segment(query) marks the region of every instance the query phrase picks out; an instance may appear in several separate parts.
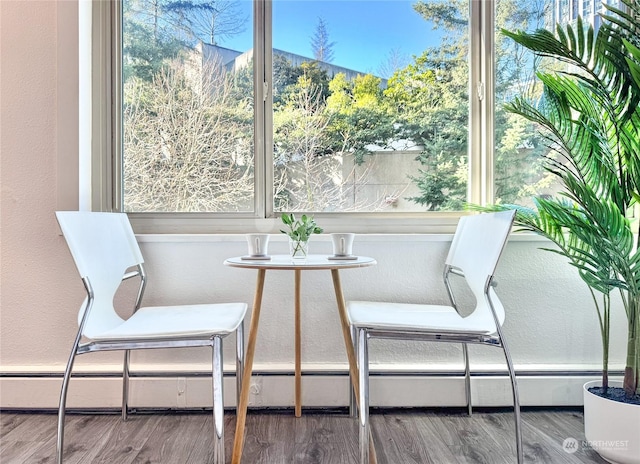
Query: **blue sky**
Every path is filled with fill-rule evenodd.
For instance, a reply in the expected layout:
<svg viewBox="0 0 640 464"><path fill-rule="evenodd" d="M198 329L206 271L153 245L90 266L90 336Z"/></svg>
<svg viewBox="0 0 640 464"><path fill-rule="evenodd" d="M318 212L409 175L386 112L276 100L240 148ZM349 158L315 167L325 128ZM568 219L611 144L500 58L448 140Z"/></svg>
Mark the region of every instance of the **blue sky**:
<svg viewBox="0 0 640 464"><path fill-rule="evenodd" d="M417 13L413 10L412 5L416 1L394 0L275 0L273 4L274 30L273 47L312 58L311 39L315 32L320 17L324 20L331 42L335 42L333 49L334 56L332 62L338 65L359 71L376 73L382 63L386 62L391 50L395 50L408 59L413 55L419 55L426 47L438 45L440 35ZM250 24L243 34L219 44L225 47L244 51L252 46ZM242 1L241 6L251 18L251 1Z"/></svg>

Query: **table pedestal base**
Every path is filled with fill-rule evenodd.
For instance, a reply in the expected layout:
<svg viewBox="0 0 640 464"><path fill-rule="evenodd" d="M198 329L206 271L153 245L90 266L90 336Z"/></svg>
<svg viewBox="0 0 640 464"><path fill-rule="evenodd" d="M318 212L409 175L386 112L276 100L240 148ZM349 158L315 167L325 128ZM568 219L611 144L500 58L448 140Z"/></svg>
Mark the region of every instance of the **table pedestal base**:
<svg viewBox="0 0 640 464"><path fill-rule="evenodd" d="M258 272L246 352L242 386L239 403L237 407L237 418L232 458L232 464L240 464L244 442L244 435L253 364L266 271L268 269L278 269L278 267L269 267L269 263L259 264L228 262L227 263L234 266L256 268ZM350 328L338 270L336 263L324 265L315 269L331 269L332 278L349 367L349 374L356 402L359 396L358 370L354 347L351 339ZM293 269L295 287L294 291L295 363L295 417L301 417L301 270L299 266L293 265L289 267L280 267L284 269ZM370 464L377 463L373 439L370 436ZM359 265L368 265L375 264L374 260L367 258L369 261ZM341 266L343 267L359 267L356 262L354 266Z"/></svg>

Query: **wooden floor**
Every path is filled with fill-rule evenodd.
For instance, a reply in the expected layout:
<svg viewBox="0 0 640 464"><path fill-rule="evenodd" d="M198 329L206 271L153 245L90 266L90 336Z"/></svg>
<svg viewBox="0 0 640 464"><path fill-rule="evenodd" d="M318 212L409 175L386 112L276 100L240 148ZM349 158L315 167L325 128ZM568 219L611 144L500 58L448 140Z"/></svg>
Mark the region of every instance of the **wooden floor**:
<svg viewBox="0 0 640 464"><path fill-rule="evenodd" d="M470 417L462 410L373 410L371 417L379 464L432 463L442 464L467 463L515 463L515 448L512 411L506 410L479 410ZM212 422L210 413L142 413L133 415L124 423L117 414L72 414L67 415L65 439L65 463L108 464L145 463L212 463L211 444ZM300 419L294 419L292 410L249 413L247 420L247 432L242 463L258 464L322 463L336 464L357 463L357 430L355 421L339 410L332 413L305 411ZM583 432L582 413L575 410L545 410L523 410L523 437L526 463L605 463L592 450L582 446ZM34 414L1 412L0 464L54 463L56 419L55 414ZM235 421L234 413L225 414L227 460L230 460ZM570 454L562 448L566 438L578 440L578 450Z"/></svg>

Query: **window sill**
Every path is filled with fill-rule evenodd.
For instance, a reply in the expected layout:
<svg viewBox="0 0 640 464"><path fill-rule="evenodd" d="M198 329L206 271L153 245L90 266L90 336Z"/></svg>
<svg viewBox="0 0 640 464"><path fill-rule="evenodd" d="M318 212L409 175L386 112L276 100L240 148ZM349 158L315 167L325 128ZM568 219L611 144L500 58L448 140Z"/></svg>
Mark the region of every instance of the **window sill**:
<svg viewBox="0 0 640 464"><path fill-rule="evenodd" d="M244 215L216 215L208 213L130 213L129 216L135 232L139 234L216 234L279 233L282 226L279 216L272 218L261 218ZM339 232L350 232L362 234L451 234L455 231L461 212L450 213L312 213L318 224L326 233Z"/></svg>
<svg viewBox="0 0 640 464"><path fill-rule="evenodd" d="M244 243L246 239L244 234L233 233L215 234L186 234L178 233L156 234L146 234L135 234L140 243L218 243L223 242L236 243L240 242ZM365 233L363 234L358 234L357 241L362 242L390 243L405 242L450 242L453 236L453 233L395 234L378 234L374 233L370 234ZM547 242L547 240L535 234L529 233L512 233L509 239L512 242ZM270 242L287 242L287 237L283 234L278 232L273 234L270 238ZM313 241L328 242L332 242L328 233L313 236Z"/></svg>

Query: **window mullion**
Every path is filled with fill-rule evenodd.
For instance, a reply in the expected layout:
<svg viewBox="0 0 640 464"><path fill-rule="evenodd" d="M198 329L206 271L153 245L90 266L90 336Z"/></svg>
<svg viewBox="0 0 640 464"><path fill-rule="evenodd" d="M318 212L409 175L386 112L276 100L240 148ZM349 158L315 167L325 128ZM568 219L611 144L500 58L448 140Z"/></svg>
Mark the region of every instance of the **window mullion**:
<svg viewBox="0 0 640 464"><path fill-rule="evenodd" d="M482 2L481 18L482 22L481 26L482 36L481 48L482 65L481 69L484 86L485 97L482 102L482 118L483 126L481 132L481 142L483 150L482 160L483 164L483 173L482 178L483 186L480 204L490 204L494 202L494 182L495 124L495 50L494 44L495 16L495 0L486 0Z"/></svg>
<svg viewBox="0 0 640 464"><path fill-rule="evenodd" d="M120 0L111 2L94 2L90 4L92 21L91 44L91 68L90 85L91 105L83 107L88 111L84 114L91 122L90 161L87 170L90 174L90 190L87 194L89 198L88 204L93 211L116 211L121 205L121 197L118 193L122 185L121 164L118 158L122 150L116 149L119 138L116 130L121 128L121 112L117 104L120 100L121 87L115 69L119 69L119 61L121 57L121 24L119 18ZM81 150L80 156L84 156Z"/></svg>
<svg viewBox="0 0 640 464"><path fill-rule="evenodd" d="M124 211L124 195L123 128L123 77L122 66L123 43L122 0L116 0L111 3L110 12L114 19L111 23L113 29L111 33L118 40L111 40L112 48L110 59L112 70L108 75L117 76L111 79L112 86L110 103L111 107L111 114L116 116L111 118L112 128L110 132L113 157L111 167L113 171L110 176L113 180L110 195L111 205L108 205L107 210Z"/></svg>
<svg viewBox="0 0 640 464"><path fill-rule="evenodd" d="M272 4L272 0L266 0L256 2L263 5L262 25L263 29L263 60L264 68L258 72L263 76L264 87L266 91L262 99L264 111L262 139L263 140L262 157L264 185L262 191L262 217L274 217L274 201L273 196L274 192L273 139L273 68L272 39L273 35Z"/></svg>
<svg viewBox="0 0 640 464"><path fill-rule="evenodd" d="M494 1L490 0L470 1L470 100L470 131L469 148L470 170L470 202L477 204L487 204L493 201L494 106Z"/></svg>
<svg viewBox="0 0 640 464"><path fill-rule="evenodd" d="M480 203L483 195L483 166L484 148L482 144L482 109L484 97L478 91L484 84L482 72L482 57L481 2L469 1L469 9L469 128L468 150L469 168L469 199L471 203Z"/></svg>
<svg viewBox="0 0 640 464"><path fill-rule="evenodd" d="M266 98L268 90L265 85L266 34L265 33L266 15L265 2L259 1L254 1L254 35L253 39L254 83L254 187L254 212L256 217L261 218L265 217L266 211L267 182L265 157L266 137Z"/></svg>

